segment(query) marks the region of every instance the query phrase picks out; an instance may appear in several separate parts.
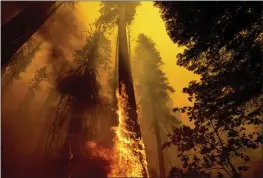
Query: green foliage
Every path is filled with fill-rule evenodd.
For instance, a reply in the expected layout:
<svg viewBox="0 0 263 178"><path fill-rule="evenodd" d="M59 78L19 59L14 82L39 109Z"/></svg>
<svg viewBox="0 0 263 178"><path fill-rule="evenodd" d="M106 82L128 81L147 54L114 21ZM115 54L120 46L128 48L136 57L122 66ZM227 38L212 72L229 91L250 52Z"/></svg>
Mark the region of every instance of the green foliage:
<svg viewBox="0 0 263 178"><path fill-rule="evenodd" d="M172 40L180 45L185 45L187 48L183 53L178 55L178 65L182 66L195 73L201 75L201 82L192 81L188 87L182 91L189 94L189 102L195 99L193 107L185 107L174 110L177 111L186 112L190 120L195 122L194 128L184 126L174 130L174 133L170 135L171 143L175 144L185 158L187 158L184 169L189 171L189 167L198 170L203 170L206 168L205 172L212 173L208 168L217 168L218 177L222 176L222 170L234 177L241 176L240 171L247 171L247 167L236 167L233 163L233 159L242 158L245 162L249 161L249 156L243 151L249 149L257 149L262 142L262 137L258 132L248 133L246 129L248 125L258 126L262 124L262 52L262 6L260 2L211 2L207 3L197 2L188 3L178 2L157 2L154 4L161 9L162 16L165 21L167 30ZM200 150L200 154L196 154L199 159L195 160L187 156L187 151L192 151L196 152ZM222 135L229 135L226 141L222 140Z"/></svg>
<svg viewBox="0 0 263 178"><path fill-rule="evenodd" d="M125 16L126 24L128 25L132 24L131 23L134 19L136 12L136 6L137 8L140 4L140 2L112 2L104 1L106 2L101 2L100 6L101 6L100 12L101 14L98 20L97 21L98 24L102 25L103 28L107 28L106 29L115 27L118 23L118 21L120 13L121 8L124 7L125 9Z"/></svg>

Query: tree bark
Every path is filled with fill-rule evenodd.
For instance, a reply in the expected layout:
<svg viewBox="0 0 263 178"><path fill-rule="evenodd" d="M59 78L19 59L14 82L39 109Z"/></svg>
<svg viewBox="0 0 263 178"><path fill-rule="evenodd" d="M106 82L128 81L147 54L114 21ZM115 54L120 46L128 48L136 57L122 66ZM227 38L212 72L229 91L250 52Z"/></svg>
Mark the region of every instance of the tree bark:
<svg viewBox="0 0 263 178"><path fill-rule="evenodd" d="M118 30L119 38L119 62L118 60L119 74L118 76L119 80L119 93L121 93L121 88L123 83L126 87L126 91L128 96L128 104L130 108L128 110L129 121L131 121L127 124L130 126L130 131L135 133L135 139L141 138L140 127L138 121L137 109L136 106L135 97L133 84L131 72L130 62L128 50L127 35L126 31L125 14L125 7L122 7L120 12L119 27L119 32Z"/></svg>
<svg viewBox="0 0 263 178"><path fill-rule="evenodd" d="M128 97L128 106L127 110L128 118L127 123L128 127L127 129L134 134L131 139L132 139L136 140L141 139L141 135L140 126L138 120L137 108L135 98L133 82L131 73L131 69L129 55L129 51L127 39L126 26L125 13L125 9L124 5L120 8L119 25L118 35L119 39L119 56L118 54L119 59L118 61L119 73L118 77L119 83L119 92L121 95L122 88L122 84L124 84L126 88L126 93ZM139 154L139 159L142 164L143 172L142 170L143 177L147 177L147 169L143 164L143 156Z"/></svg>
<svg viewBox="0 0 263 178"><path fill-rule="evenodd" d="M1 68L5 67L11 60L14 54L20 49L22 45L26 43L30 38L56 10L62 3L61 1L58 5L55 5L56 2L51 1L53 2L35 2L33 3L28 7L2 26L2 52L1 57L2 59Z"/></svg>

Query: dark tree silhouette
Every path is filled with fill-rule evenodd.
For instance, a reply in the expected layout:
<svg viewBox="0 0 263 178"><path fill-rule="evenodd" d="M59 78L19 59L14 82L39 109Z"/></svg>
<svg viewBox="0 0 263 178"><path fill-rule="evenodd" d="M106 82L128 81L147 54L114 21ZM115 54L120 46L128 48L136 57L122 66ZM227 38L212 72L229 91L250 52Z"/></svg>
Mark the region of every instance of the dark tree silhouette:
<svg viewBox="0 0 263 178"><path fill-rule="evenodd" d="M165 165L164 154L162 150L162 145L164 142L161 137L163 131L160 126L173 123L173 125L178 124L177 118L170 113L170 109L166 105L170 98L168 94L174 92L174 89L170 85L166 77L161 68L163 64L160 54L157 50L153 41L148 37L141 33L138 37L137 44L135 49L135 53L133 61L134 78L138 81L136 86L140 100L137 102L141 105L142 113L142 119L146 119L153 125L153 129L155 133L156 137L158 153L160 177L166 177L165 172ZM148 117L154 117L151 119ZM147 71L147 74L144 72ZM151 115L148 114L151 113Z"/></svg>
<svg viewBox="0 0 263 178"><path fill-rule="evenodd" d="M49 2L28 2L24 3L24 8L17 14L12 18L4 23L1 27L2 32L2 37L1 68L5 68L11 60L14 55L32 36L36 31L40 29L47 19L53 15L58 8L63 4L66 4L72 6L77 2L59 2L51 1ZM8 4L8 2L5 3ZM12 8L9 9L12 10Z"/></svg>
<svg viewBox="0 0 263 178"><path fill-rule="evenodd" d="M1 59L2 57L1 67L5 67L11 59L15 53L19 50L22 45L26 43L26 41L30 39L31 37L51 15L58 8L61 3L56 4L56 2L35 2L31 4L26 8L9 21L7 22L1 27L3 39L2 40L2 50ZM28 20L32 18L33 16L35 20Z"/></svg>
<svg viewBox="0 0 263 178"><path fill-rule="evenodd" d="M85 114L90 113L96 109L96 105L100 104L99 90L100 92L100 85L97 79L97 70L99 65L106 69L109 62L111 49L110 46L110 42L104 35L104 33L98 30L91 33L85 45L82 49L76 51L74 61L75 67L63 76L57 79L58 83L57 90L61 95L57 108L57 114L53 125L50 132L50 137L47 146L47 152L48 154L52 145L57 144L59 140L64 140L62 135L65 128L66 130L66 136L61 156L61 165L57 171L60 176L66 176L79 177L91 174L103 174L103 167L99 172L91 173L92 169L85 169L81 167L86 164L90 164L90 159L85 157L81 152L83 145L83 127L85 130ZM86 128L89 134L88 137L91 141L93 138L93 131L96 127L97 117L90 117L90 124Z"/></svg>
<svg viewBox="0 0 263 178"><path fill-rule="evenodd" d="M262 4L258 2L211 2L207 3L195 2L188 3L178 2L157 2L154 4L160 8L162 16L165 21L167 30L172 40L180 45L188 47L183 53L178 55L178 60L177 64L186 68L201 76L201 82L192 81L189 86L182 91L189 94L189 101L195 100L193 107L188 107L180 108L179 110L187 113L191 121L195 123L194 129L186 126L174 130L174 133L170 135L171 143L175 144L182 153L181 158L184 163L184 171L177 167L172 170L174 176L177 177L196 174L197 175L211 173L211 169L217 168L219 178L222 174L221 170L225 170L230 176L235 177L241 176L241 171L247 170L247 167L241 165L237 166L233 163L235 159L240 158L247 162L249 161L249 156L243 151L250 148L257 149L262 141L262 136L257 132L249 133L246 129L248 125L253 125L258 126L262 124L262 41ZM191 157L187 156L186 152L192 150L201 153ZM224 140L221 134L229 136Z"/></svg>

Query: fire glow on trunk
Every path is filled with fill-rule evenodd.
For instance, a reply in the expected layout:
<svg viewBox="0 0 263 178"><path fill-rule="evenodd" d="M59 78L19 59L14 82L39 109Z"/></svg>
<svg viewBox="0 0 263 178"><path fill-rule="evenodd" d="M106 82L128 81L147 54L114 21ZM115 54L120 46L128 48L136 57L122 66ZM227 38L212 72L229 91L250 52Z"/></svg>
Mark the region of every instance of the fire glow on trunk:
<svg viewBox="0 0 263 178"><path fill-rule="evenodd" d="M119 125L113 128L115 133L114 146L112 150L109 150L97 147L96 143L92 142L88 142L88 145L87 145L94 155L102 157L102 158L110 161L110 164L108 177L144 177L145 175L149 178L148 169L145 174L143 169L147 169L147 164L144 145L142 139L134 140L134 133L129 131L127 123L128 119L127 109L129 108L127 100L128 98L125 85L123 83L120 94L117 91L118 107L118 112Z"/></svg>

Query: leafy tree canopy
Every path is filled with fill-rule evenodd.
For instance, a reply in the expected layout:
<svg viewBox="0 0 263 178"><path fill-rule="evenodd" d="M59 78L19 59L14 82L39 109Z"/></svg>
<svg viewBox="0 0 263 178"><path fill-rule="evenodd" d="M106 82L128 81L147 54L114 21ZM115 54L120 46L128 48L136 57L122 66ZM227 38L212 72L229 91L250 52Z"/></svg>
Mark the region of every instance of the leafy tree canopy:
<svg viewBox="0 0 263 178"><path fill-rule="evenodd" d="M238 172L247 170L247 167L242 166L236 167L232 164L232 158L240 158L247 162L250 158L242 151L249 148L256 149L262 141L262 135L256 132L248 133L246 129L248 125L252 125L257 126L262 124L262 114L261 110L262 102L262 12L262 2L211 2L207 3L197 2L156 2L155 5L159 7L163 18L165 21L168 33L173 41L188 48L183 53L178 55L178 59L177 64L186 68L201 76L201 82L192 81L188 87L182 91L189 94L189 102L195 98L194 106L181 108L179 110L187 113L190 119L194 121L196 127L192 128L185 126L179 129L175 129L174 133L170 135L171 143L175 144L182 153L181 157L189 174L192 169L204 171L199 167L210 169L216 165L220 165L219 169L231 169L227 172L233 176L241 176ZM190 150L201 151L199 157L193 157L192 163L185 152ZM228 137L226 141L222 140L222 135L227 134ZM218 171L218 177L222 176L220 171Z"/></svg>
<svg viewBox="0 0 263 178"><path fill-rule="evenodd" d="M202 85L193 82L186 92L192 95L194 92L198 98L209 96L210 102L219 99L218 106L222 107L224 103L230 103L235 100L241 103L261 94L262 78L261 72L262 68L262 14L262 8L261 3L253 2L212 2L208 3L194 2L190 3L174 2L157 2L155 3L161 10L162 16L166 23L167 31L174 42L188 47L183 54L178 54L178 64L202 76ZM221 97L227 93L227 97ZM201 90L207 92L196 92ZM231 105L238 104L236 102Z"/></svg>

